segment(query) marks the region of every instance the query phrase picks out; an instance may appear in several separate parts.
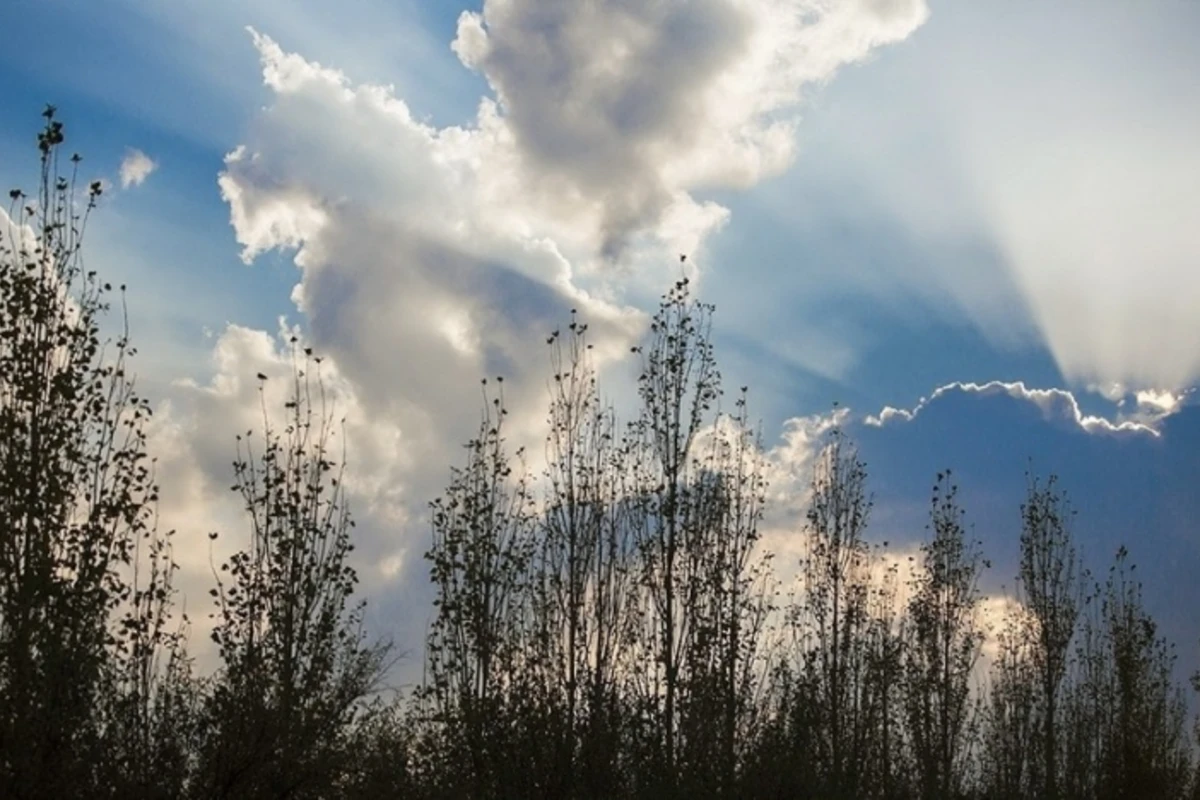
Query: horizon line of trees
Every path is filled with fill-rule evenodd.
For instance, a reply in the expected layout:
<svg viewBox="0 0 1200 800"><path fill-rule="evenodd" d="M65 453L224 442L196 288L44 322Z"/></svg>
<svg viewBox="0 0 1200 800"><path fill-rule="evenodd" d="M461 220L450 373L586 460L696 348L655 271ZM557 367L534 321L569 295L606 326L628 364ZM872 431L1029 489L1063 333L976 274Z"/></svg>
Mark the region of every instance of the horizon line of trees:
<svg viewBox="0 0 1200 800"><path fill-rule="evenodd" d="M213 566L211 633L218 666L201 675L188 651L190 621L178 609L172 534L157 527L158 486L145 432L153 409L128 372L134 350L125 324L111 339L101 333L114 290L82 262L82 237L103 185L78 185L79 157L62 158L63 126L49 106L38 142L41 172L33 195L14 189L0 244L0 798L877 798L881 800L1199 798L1200 790L1184 691L1173 679L1174 652L1146 611L1127 551L1121 547L1102 579L1086 570L1076 549L1072 505L1056 479L1030 476L1021 508L1017 597L991 630L979 584L988 564L947 470L934 477L925 536L909 567L866 538L872 509L866 465L843 430L831 431L814 466L794 582L783 586L764 538L769 502L768 463L742 387L728 412L710 334L714 307L694 299L686 278L668 289L635 356L639 366L637 412L625 422L602 397L585 323L575 318L548 338L550 371L545 466L535 476L506 441L503 382L485 383L482 422L441 496L431 502L428 562L435 596L420 685L402 697L382 694L394 649L366 632L351 561L354 525L343 489L344 456L332 452L338 422L322 390L319 359L292 338L293 378L283 409L263 407L261 429L236 438L231 488L244 502L246 531L234 556Z"/></svg>

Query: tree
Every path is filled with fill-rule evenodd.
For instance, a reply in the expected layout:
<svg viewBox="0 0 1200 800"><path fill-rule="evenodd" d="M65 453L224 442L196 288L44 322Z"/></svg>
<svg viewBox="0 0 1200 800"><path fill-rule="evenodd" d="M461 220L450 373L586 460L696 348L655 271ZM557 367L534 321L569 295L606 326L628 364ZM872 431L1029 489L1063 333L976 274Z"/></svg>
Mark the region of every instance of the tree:
<svg viewBox="0 0 1200 800"><path fill-rule="evenodd" d="M413 770L414 736L412 721L407 718L404 706L395 701L385 702L380 698L365 709L349 732L345 750L347 755L346 766L334 796L346 800L378 800L382 798L411 798L420 796L421 785Z"/></svg>
<svg viewBox="0 0 1200 800"><path fill-rule="evenodd" d="M719 416L698 442L702 484L706 485L708 509L703 513L702 533L687 544L687 589L684 603L689 627L685 663L687 675L680 718L683 735L680 764L684 792L690 797L701 791L716 796L742 796L739 779L747 741L753 741L761 717L760 692L764 632L769 614L773 611L770 554L759 552L759 530L767 486L761 442L749 423L746 389L735 402L735 414Z"/></svg>
<svg viewBox="0 0 1200 800"><path fill-rule="evenodd" d="M546 697L561 693L565 719L558 733L558 796L613 796L620 783L618 759L621 720L620 673L629 657L627 608L634 554L627 519L628 506L621 497L624 464L613 409L601 402L585 324L578 321L573 310L565 335L556 330L548 339L552 372L546 453L547 457L538 548L533 571L541 633L537 638L549 669L542 692Z"/></svg>
<svg viewBox="0 0 1200 800"><path fill-rule="evenodd" d="M129 596L114 634L114 646L94 712L101 728L105 759L100 781L113 797L174 798L183 796L189 785L203 697L187 652L188 619L184 616L172 626L175 592L171 584L176 567L168 537L144 536L135 544L132 573L127 580Z"/></svg>
<svg viewBox="0 0 1200 800"><path fill-rule="evenodd" d="M687 279L682 279L664 296L651 323L648 340L636 350L642 363L637 386L642 408L632 430L633 447L631 467L635 483L630 493L636 504L631 520L641 562L641 584L646 604L642 612L649 627L643 642L648 645L641 694L651 724L650 747L661 750L661 762L652 767L665 784L661 790L668 795L675 791L680 697L687 676L683 671L695 629L693 575L686 571L695 566L711 525L708 500L713 487L698 474L692 446L710 418L720 395L720 380L710 339L712 307L692 300Z"/></svg>
<svg viewBox="0 0 1200 800"><path fill-rule="evenodd" d="M530 613L527 577L534 550L532 498L524 469L514 467L506 450L503 422L507 414L501 392L489 398L484 380L484 412L478 436L468 442L466 466L454 469L445 493L431 504L433 543L427 554L435 591L435 616L427 639L425 680L419 698L428 708L430 757L436 762L429 770L446 783L437 788L451 796L493 797L516 790L512 783L545 777L505 757L522 749L512 747L513 705L522 699L518 690Z"/></svg>
<svg viewBox="0 0 1200 800"><path fill-rule="evenodd" d="M206 797L322 797L343 778L343 744L362 701L372 693L386 668L387 645L366 642L362 624L363 605L349 606L358 577L348 561L354 524L346 504L342 480L344 467L332 458L333 421L319 374L319 358L300 361L292 338L292 379L282 432L275 426L260 382L263 422L261 451L255 451L251 433L239 438L233 490L241 495L250 524L249 546L221 565L215 590L220 612L212 635L223 662L207 701L201 756L200 791Z"/></svg>
<svg viewBox="0 0 1200 800"><path fill-rule="evenodd" d="M931 538L921 546L921 565L912 583L912 597L908 605L910 640L906 655L908 721L922 798L953 798L963 790L972 733L970 680L984 637L975 615L980 601L978 582L983 563L978 544L967 541L963 512L957 501L957 490L948 471L938 474L931 501L930 522Z"/></svg>
<svg viewBox="0 0 1200 800"><path fill-rule="evenodd" d="M840 430L835 429L818 459L812 483L812 497L807 515L807 556L802 566L804 599L795 613L796 623L811 626L812 646L804 666L817 703L815 741L828 797L854 797L860 792L861 768L868 742L864 699L869 697L864 681L867 656L865 647L870 587L870 555L864 537L872 502L866 491L866 469L856 450Z"/></svg>
<svg viewBox="0 0 1200 800"><path fill-rule="evenodd" d="M1097 590L1094 613L1085 618L1078 680L1069 697L1074 734L1083 740L1073 787L1077 796L1129 800L1140 797L1183 798L1189 785L1190 757L1185 728L1186 711L1182 691L1171 679L1175 655L1142 605L1141 586L1132 576L1137 566L1129 564L1127 549L1120 547L1103 588Z"/></svg>
<svg viewBox="0 0 1200 800"><path fill-rule="evenodd" d="M905 670L911 623L904 608L898 603L899 563L883 557L889 543L883 542L875 547L872 559L876 573L868 590L867 623L865 633L866 660L864 709L867 713L868 760L863 769L865 786L872 795L887 799L907 796L913 771L910 761L910 737L906 735L905 693L907 684Z"/></svg>
<svg viewBox="0 0 1200 800"><path fill-rule="evenodd" d="M81 197L78 190L79 155L70 157L70 175L62 175L63 126L50 106L37 144L41 155L38 188L33 197L13 189L8 215L0 214L0 796L71 796L108 791L95 765L109 762L101 744L106 728L96 710L118 654L143 666L161 642L154 617L130 583L129 573L143 541L152 553L166 553L153 516L157 490L146 449L144 426L150 414L148 401L136 393L126 362L134 353L126 327L111 339L101 331L113 289L83 265L82 245L87 221L101 194L100 182L92 182ZM169 574L158 574L149 590L155 602L169 589ZM152 630L113 627L121 616L132 626L148 625Z"/></svg>
<svg viewBox="0 0 1200 800"><path fill-rule="evenodd" d="M712 306L692 299L688 281L682 278L663 296L644 344L634 349L641 359L638 380L640 408L626 439L628 519L637 551L641 656L631 673L639 716L643 791L669 796L699 786L718 795L735 794L741 736L753 712L750 700L756 686L757 644L768 607L765 565L756 546L766 483L759 443L748 423L744 393L733 416L720 414L718 406L722 391L711 339Z"/></svg>
<svg viewBox="0 0 1200 800"><path fill-rule="evenodd" d="M1019 800L1036 793L1029 768L1031 751L1035 749L1036 725L1037 677L1034 658L1035 623L1025 607L1019 605L1005 616L996 634L997 652L992 662L985 717L985 729L981 760L982 781L987 796L996 800Z"/></svg>
<svg viewBox="0 0 1200 800"><path fill-rule="evenodd" d="M1030 478L1025 502L1021 506L1022 520L1020 570L1020 585L1024 593L1024 600L1036 624L1035 632L1037 645L1034 655L1039 680L1041 727L1041 760L1038 766L1042 779L1043 796L1049 800L1058 798L1058 755L1061 744L1056 726L1059 713L1059 691L1068 664L1069 648L1075 632L1081 601L1081 566L1073 541L1070 528L1073 512L1065 495L1057 489L1057 478L1052 476L1044 484L1035 478Z"/></svg>

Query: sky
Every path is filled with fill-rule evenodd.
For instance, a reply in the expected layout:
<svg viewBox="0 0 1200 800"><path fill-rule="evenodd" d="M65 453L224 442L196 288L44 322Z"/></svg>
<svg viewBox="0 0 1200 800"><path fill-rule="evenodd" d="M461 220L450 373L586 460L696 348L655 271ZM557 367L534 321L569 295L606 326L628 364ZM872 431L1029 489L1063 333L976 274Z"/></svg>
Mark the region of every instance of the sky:
<svg viewBox="0 0 1200 800"><path fill-rule="evenodd" d="M591 327L605 384L618 406L629 401L633 366L628 357L664 289L684 275L716 310L713 337L727 387L748 385L785 510L770 539L787 554L801 522L797 504L822 433L838 422L859 442L876 495L871 537L910 551L922 537L933 475L949 467L992 568L982 588L996 598L1012 591L1025 474L1058 475L1076 510L1074 534L1092 571L1102 576L1121 542L1140 566L1148 605L1180 652L1180 676L1200 666L1200 530L1200 408L1192 389L1200 380L1200 153L1199 4L1177 0L972 0L495 0L425 3L414 0L214 0L210 2L13 0L0 53L0 181L31 184L40 109L54 102L88 174L108 187L88 237L88 264L127 285L139 383L157 403L151 442L159 461L163 525L174 528L189 612L203 626L210 572L207 530L229 531L215 547L232 548L246 528L229 489L235 434L259 425L258 372L281 402L291 334L320 351L332 395L345 415L351 501L359 524L358 563L373 629L393 639L417 671L430 598L422 555L430 539L426 512L478 422L481 377L504 375L514 441L536 443L544 425L548 335L576 310Z"/></svg>

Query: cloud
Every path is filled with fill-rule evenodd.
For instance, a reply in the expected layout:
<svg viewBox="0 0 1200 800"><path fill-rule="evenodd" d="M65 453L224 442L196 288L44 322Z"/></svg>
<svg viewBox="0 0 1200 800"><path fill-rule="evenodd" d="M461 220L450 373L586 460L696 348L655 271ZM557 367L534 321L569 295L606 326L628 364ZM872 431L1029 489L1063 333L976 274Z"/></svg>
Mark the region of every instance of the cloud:
<svg viewBox="0 0 1200 800"><path fill-rule="evenodd" d="M284 405L292 392L293 345L301 368L305 365L301 349L309 344L281 321L276 335L231 324L217 336L211 356L212 375L203 382L187 379L176 382L148 428L148 448L155 457L162 501L159 517L160 529L174 531L174 559L180 568L177 582L193 624L192 646L206 665L215 657L207 640L213 606L207 595L213 584L213 568L247 545L248 525L241 498L229 489L234 479L232 467L240 434L260 453L265 411L276 429L283 426ZM413 469L401 430L387 421L367 417L354 389L331 361L309 366L318 371L325 411L334 423L330 445L333 453L348 452L343 485L356 526L354 562L366 593L374 593L403 573L407 580L420 568L419 553L410 552L412 542L395 536L409 521L410 508L416 504L405 494L406 478ZM395 633L408 640L418 635L401 624ZM221 533L215 542L207 538L210 530ZM321 400L313 408L321 414Z"/></svg>
<svg viewBox="0 0 1200 800"><path fill-rule="evenodd" d="M813 473L817 457L828 442L827 437L834 430L849 421L849 409L841 408L829 413L790 418L784 423L779 443L766 452L768 495L773 513L780 514L782 509L791 509L781 513L799 519L797 510L807 505Z"/></svg>
<svg viewBox="0 0 1200 800"><path fill-rule="evenodd" d="M1097 394L1114 403L1119 405L1123 403L1128 393L1128 388L1120 382L1110 382L1105 384L1090 384L1086 387L1087 391Z"/></svg>
<svg viewBox="0 0 1200 800"><path fill-rule="evenodd" d="M634 4L615 1L595 4L486 3L481 15L463 15L454 47L462 59L488 77L498 99L483 98L472 126L438 128L423 122L387 87L354 83L341 72L286 51L267 35L250 31L272 99L250 125L242 145L230 152L218 181L246 262L272 249L292 251L301 275L292 295L316 347L335 362L371 415L397 421L415 463L448 463L478 418L480 375L504 374L511 432L524 443L534 442L544 414L543 362L536 355L546 335L576 309L590 327L600 367L612 364L640 334L646 316L624 299L651 284L656 294L678 269L676 253L702 251L704 239L727 219L727 211L688 193L697 187L745 185L779 169L788 158L800 88L828 79L840 65L862 59L877 45L904 38L926 15L923 3L773 3L770 16L758 3L720 2ZM589 268L622 247L638 272ZM637 70L615 53L648 58ZM416 478L423 489L433 490L427 470Z"/></svg>
<svg viewBox="0 0 1200 800"><path fill-rule="evenodd" d="M157 169L158 164L139 149L129 148L118 169L122 188L127 188L139 186Z"/></svg>
<svg viewBox="0 0 1200 800"><path fill-rule="evenodd" d="M292 297L305 315L316 347L334 360L359 389L372 414L395 420L412 433L408 447L446 464L477 419L479 377L504 374L514 412L542 393L541 360L536 356L547 334L565 320L572 307L591 325L601 363L624 351L640 330L642 314L583 289L558 243L571 233L525 198L498 119L484 117L478 129L435 129L415 120L405 104L382 87L352 86L342 74L286 53L268 38L255 34L267 84L276 93L274 102L257 121L245 144L228 155L220 183L246 261L271 248L293 249L302 275Z"/></svg>
<svg viewBox="0 0 1200 800"><path fill-rule="evenodd" d="M786 586L792 586L799 576L800 564L807 554L806 513L811 496L812 482L819 457L829 443L828 434L849 421L849 409L841 408L828 413L792 418L784 423L778 442L764 452L763 466L767 484L765 512L761 525L760 547L763 551L772 553L775 576Z"/></svg>
<svg viewBox="0 0 1200 800"><path fill-rule="evenodd" d="M567 321L573 308L589 326L596 364L620 383L622 359L644 328L646 316L633 302L647 285L656 293L679 272L677 252L703 262L704 241L729 218L724 207L692 196L702 188L744 186L782 169L790 158L800 88L827 80L841 64L863 59L874 46L902 38L925 17L924 3L773 3L774 24L758 4L727 0L694 3L489 3L480 16L463 16L454 48L461 59L486 75L497 96L482 99L471 125L436 127L420 119L390 87L352 82L342 71L290 52L265 34L250 30L270 97L226 158L218 182L244 262L276 250L290 254L298 270L291 298L302 315L304 341L325 357L326 376L347 419L348 489L356 518L363 583L402 648L419 648L427 589L421 555L427 543L426 503L440 491L480 421L480 377L503 374L510 447L527 446L535 470L546 416L546 335ZM216 335L209 378L177 383L153 438L177 478L162 490L170 522L182 531L211 516L234 533L219 546L236 543L240 517L227 494L234 433L260 426L257 373L265 373L268 404L278 405L289 363L284 340L300 332L283 326L275 334L231 324ZM190 597L203 597L209 555L201 548L180 556ZM793 473L801 467L804 433L797 424L786 444ZM604 61L625 50L644 60L640 69ZM208 545L202 531L185 538ZM625 269L599 269L617 259Z"/></svg>
<svg viewBox="0 0 1200 800"><path fill-rule="evenodd" d="M1033 404L1039 409L1046 420L1064 421L1090 433L1120 434L1125 433L1142 433L1157 437L1160 433L1152 424L1179 409L1182 396L1167 392L1141 392L1137 394L1139 410L1143 412L1137 419L1120 419L1113 421L1099 416L1084 414L1072 392L1062 389L1029 389L1022 381L1006 382L996 380L985 383L955 382L939 387L927 398L923 398L911 409L901 409L887 406L877 415L868 415L862 419L866 426L881 427L898 422L912 422L927 406L952 393L976 394L985 396L1004 395Z"/></svg>
<svg viewBox="0 0 1200 800"><path fill-rule="evenodd" d="M1103 397L1119 409L1119 417L1123 420L1141 423L1154 427L1165 418L1180 411L1194 392L1194 388L1178 391L1148 388L1132 391L1123 383L1115 382L1103 385L1090 384L1086 390Z"/></svg>
<svg viewBox="0 0 1200 800"><path fill-rule="evenodd" d="M906 421L895 415L887 424L847 424L868 466L874 497L873 528L899 544L921 540L928 517L928 497L935 473L951 469L975 537L983 541L983 553L993 564L980 586L987 595L1002 595L1013 588L1019 565L1020 509L1028 488L1027 475L1057 476L1076 513L1071 518L1072 534L1092 575L1103 575L1119 545L1127 546L1145 581L1148 605L1166 635L1182 648L1197 640L1195 617L1184 612L1200 602L1193 567L1200 555L1194 521L1200 510L1194 476L1200 472L1200 407L1186 397L1174 411L1145 424L1123 418L1133 410L1125 407L1114 418L1085 424L1088 415L1079 411L1071 393L1061 390L1033 390L1018 384L951 385L931 394ZM1179 661L1177 676L1183 678L1198 667L1196 649L1188 646Z"/></svg>
<svg viewBox="0 0 1200 800"><path fill-rule="evenodd" d="M591 229L603 256L618 257L641 230L652 229L669 214L699 216L696 226L712 228L721 219L715 206L697 205L689 193L698 189L747 187L788 167L794 155L797 112L805 89L830 79L841 66L864 59L878 46L904 39L929 15L923 0L826 2L822 0L701 0L697 2L608 0L583 4L552 0L487 0L481 11L462 14L453 48L465 65L481 72L495 92L497 104L486 101L487 112L502 120L535 191L553 196Z"/></svg>
<svg viewBox="0 0 1200 800"><path fill-rule="evenodd" d="M917 411L921 408L921 404L919 403L916 410L911 411L886 405L878 415L869 415L864 418L864 423L871 426L881 427L889 423L894 420L911 421L914 417Z"/></svg>
<svg viewBox="0 0 1200 800"><path fill-rule="evenodd" d="M1148 389L1134 393L1138 411L1157 418L1168 416L1179 411L1190 392L1174 392L1162 390L1154 390Z"/></svg>
<svg viewBox="0 0 1200 800"><path fill-rule="evenodd" d="M1200 213L1200 154L1193 142L1200 119L1200 86L1194 80L1200 56L1186 35L1200 20L1195 4L1154 4L1133 15L1123 3L1094 4L1085 15L1064 5L1029 3L1023 13L1009 15L1006 2L946 3L921 32L920 46L899 51L886 70L863 75L852 97L840 96L823 161L834 165L833 190L860 183L858 205L893 220L920 239L927 256L900 276L907 288L959 308L998 345L1028 323L1071 386L1122 383L1133 389L1187 387L1200 378L1200 346L1194 333L1196 308L1200 308L1200 271L1195 270L1195 220ZM887 265L860 276L860 296L873 294L891 268ZM980 252L939 260L937 254L963 240L981 243Z"/></svg>

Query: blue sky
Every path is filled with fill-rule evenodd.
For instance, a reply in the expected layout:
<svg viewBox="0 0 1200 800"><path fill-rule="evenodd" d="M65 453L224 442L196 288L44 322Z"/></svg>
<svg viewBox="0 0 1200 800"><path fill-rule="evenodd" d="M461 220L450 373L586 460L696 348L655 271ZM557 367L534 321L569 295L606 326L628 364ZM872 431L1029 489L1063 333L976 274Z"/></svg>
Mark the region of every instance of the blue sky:
<svg viewBox="0 0 1200 800"><path fill-rule="evenodd" d="M403 647L419 648L424 508L475 420L477 378L502 370L511 381L515 437L538 438L546 361L538 343L576 306L597 332L605 375L620 403L630 368L619 356L640 333L659 293L686 267L716 311L715 340L729 386L749 384L773 457L806 462L787 442L808 441L837 404L868 459L878 498L878 534L906 547L917 540L934 472L952 466L995 568L990 593L1011 582L1024 469L1059 472L1079 511L1076 534L1097 573L1122 541L1150 579L1146 595L1190 666L1200 665L1193 565L1200 562L1194 482L1200 473L1200 412L1189 392L1200 377L1199 148L1200 5L1186 2L822 0L515 0L460 4L394 0L209 2L18 0L5 19L0 179L14 185L31 180L38 112L55 102L88 172L110 183L90 237L89 263L128 286L141 380L161 402L155 440L163 450L165 520L179 528L236 526L237 512L222 493L233 431L254 421L253 373L282 374L281 317L329 356L330 375L349 414L355 497L365 536L364 574L384 625ZM137 150L155 165L141 180L122 187L121 166ZM201 586L208 553L189 561Z"/></svg>

